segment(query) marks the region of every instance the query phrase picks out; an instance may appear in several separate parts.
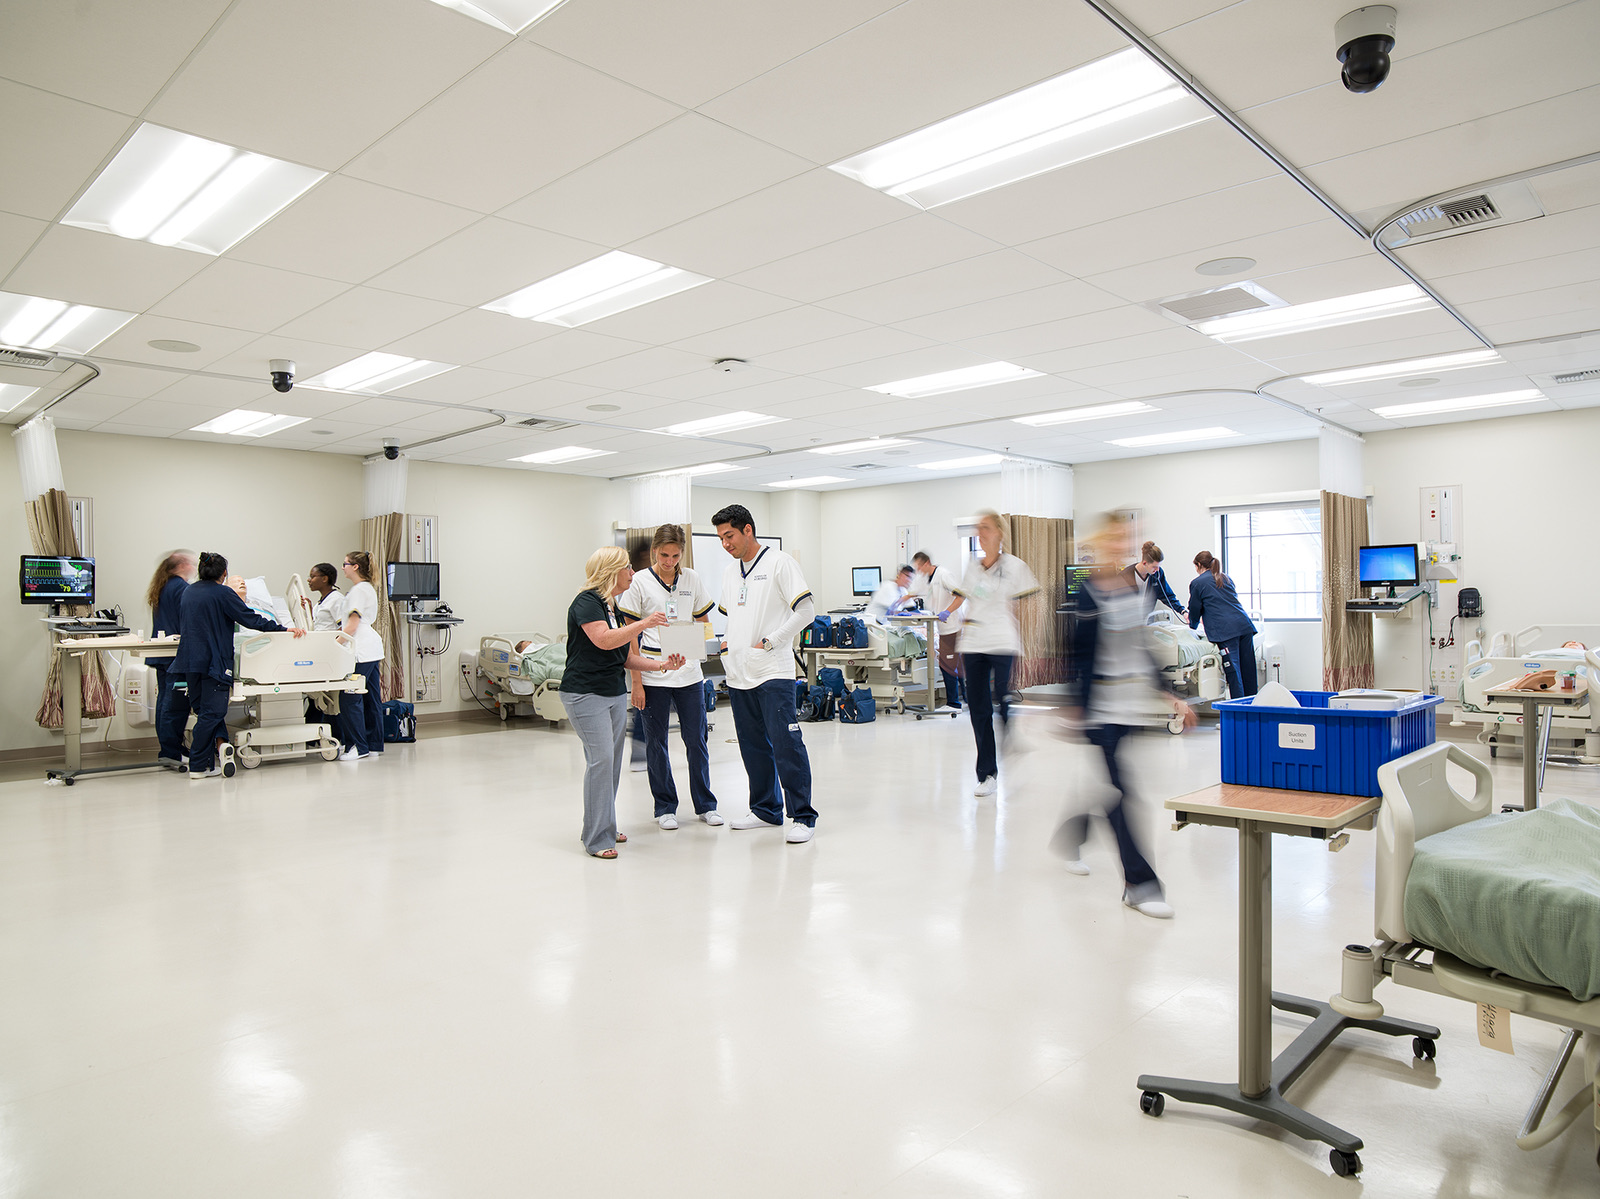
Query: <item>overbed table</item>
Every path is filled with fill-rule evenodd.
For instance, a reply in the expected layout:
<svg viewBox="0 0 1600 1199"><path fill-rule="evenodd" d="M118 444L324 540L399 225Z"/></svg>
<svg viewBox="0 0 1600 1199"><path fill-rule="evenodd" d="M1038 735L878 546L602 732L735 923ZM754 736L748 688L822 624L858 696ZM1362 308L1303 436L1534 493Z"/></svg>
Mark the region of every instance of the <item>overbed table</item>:
<svg viewBox="0 0 1600 1199"><path fill-rule="evenodd" d="M1196 823L1235 829L1239 836L1238 921L1238 1080L1236 1084L1142 1075L1137 1080L1144 1112L1160 1116L1166 1095L1182 1101L1219 1107L1286 1128L1299 1136L1329 1144L1335 1171L1343 1175L1359 1172L1362 1140L1288 1102L1282 1094L1346 1028L1359 1028L1394 1036L1412 1036L1428 1046L1440 1035L1438 1028L1385 1017L1370 1020L1345 1017L1325 1003L1271 990L1271 834L1302 836L1328 841L1330 850L1342 849L1348 828L1372 830L1380 798L1220 784L1165 802L1176 815L1177 830ZM1311 1017L1313 1022L1275 1059L1271 1052L1271 1008Z"/></svg>
<svg viewBox="0 0 1600 1199"><path fill-rule="evenodd" d="M1523 711L1523 810L1530 811L1537 809L1539 792L1542 786L1551 722L1548 718L1541 719L1540 708L1575 707L1587 701L1588 679L1582 676L1574 690L1527 691L1509 688L1494 688L1484 692L1490 700L1521 703Z"/></svg>
<svg viewBox="0 0 1600 1199"><path fill-rule="evenodd" d="M52 649L60 656L63 719L64 769L47 769L46 779L58 779L70 787L78 777L153 768L176 769L174 765L148 759L109 766L85 768L81 764L83 707L83 661L86 654L98 652L125 652L134 657L171 655L177 648L179 638L152 639L129 635L92 636L64 637L56 641Z"/></svg>

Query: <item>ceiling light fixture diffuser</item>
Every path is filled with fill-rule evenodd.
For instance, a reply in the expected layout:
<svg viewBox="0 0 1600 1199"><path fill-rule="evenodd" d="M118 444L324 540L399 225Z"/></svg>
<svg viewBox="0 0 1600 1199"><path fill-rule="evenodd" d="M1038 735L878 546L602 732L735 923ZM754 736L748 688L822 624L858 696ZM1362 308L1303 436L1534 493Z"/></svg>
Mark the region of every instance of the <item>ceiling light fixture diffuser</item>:
<svg viewBox="0 0 1600 1199"><path fill-rule="evenodd" d="M381 395L458 368L454 365L379 352L372 352L321 373L299 384L313 389Z"/></svg>
<svg viewBox="0 0 1600 1199"><path fill-rule="evenodd" d="M190 429L191 432L258 438L282 431L306 422L311 418L270 413L238 408Z"/></svg>
<svg viewBox="0 0 1600 1199"><path fill-rule="evenodd" d="M1495 350L1477 350L1375 365L1343 369L1304 376L1302 382L1319 386L1332 386L1395 379L1427 373L1439 373L1500 363L1504 361Z"/></svg>
<svg viewBox="0 0 1600 1199"><path fill-rule="evenodd" d="M1257 312L1247 312L1197 323L1194 329L1224 344L1230 344L1345 325L1422 311L1435 307L1434 302L1412 283L1400 286Z"/></svg>
<svg viewBox="0 0 1600 1199"><path fill-rule="evenodd" d="M509 34L518 34L561 7L567 0L433 0L437 4L456 11Z"/></svg>
<svg viewBox="0 0 1600 1199"><path fill-rule="evenodd" d="M997 465L1003 462L1005 458L1004 454L993 453L968 457L917 464L919 469L933 471L955 470Z"/></svg>
<svg viewBox="0 0 1600 1199"><path fill-rule="evenodd" d="M851 454L860 452L865 453L914 443L910 439L887 437L879 437L820 447L811 448L808 452L825 455L836 455Z"/></svg>
<svg viewBox="0 0 1600 1199"><path fill-rule="evenodd" d="M784 422L788 419L747 411L738 411L714 417L703 418L656 429L655 432L677 436L712 436L765 425Z"/></svg>
<svg viewBox="0 0 1600 1199"><path fill-rule="evenodd" d="M1411 403L1379 407L1372 410L1375 415L1389 419L1402 419L1534 403L1547 400L1547 396L1538 389L1521 389L1506 392Z"/></svg>
<svg viewBox="0 0 1600 1199"><path fill-rule="evenodd" d="M1042 372L1003 362L995 362L977 366L912 378L870 387L866 390L902 398L923 398L1041 376Z"/></svg>
<svg viewBox="0 0 1600 1199"><path fill-rule="evenodd" d="M1241 436L1237 432L1225 427L1209 427L1154 434L1111 440L1108 444L1126 448L1142 448L1216 440Z"/></svg>
<svg viewBox="0 0 1600 1199"><path fill-rule="evenodd" d="M327 173L147 123L138 129L62 219L62 224L218 256L261 226L323 178Z"/></svg>
<svg viewBox="0 0 1600 1199"><path fill-rule="evenodd" d="M767 483L766 486L777 489L789 489L840 483L850 481L846 478L825 475Z"/></svg>
<svg viewBox="0 0 1600 1199"><path fill-rule="evenodd" d="M925 210L1096 157L1207 120L1210 112L1138 49L1129 48L967 111L832 165L832 170Z"/></svg>
<svg viewBox="0 0 1600 1199"><path fill-rule="evenodd" d="M1127 416L1159 411L1157 407L1141 401L1126 401L1068 409L1022 417L1013 418L1014 422L1035 427L1047 427L1122 416Z"/></svg>
<svg viewBox="0 0 1600 1199"><path fill-rule="evenodd" d="M14 384L0 384L0 414L9 413L40 389Z"/></svg>
<svg viewBox="0 0 1600 1199"><path fill-rule="evenodd" d="M562 464L611 455L614 451L597 450L579 446L567 446L516 457L508 460L514 462L549 465Z"/></svg>
<svg viewBox="0 0 1600 1199"><path fill-rule="evenodd" d="M569 328L576 327L713 281L709 278L620 251L612 251L484 305L483 309Z"/></svg>
<svg viewBox="0 0 1600 1199"><path fill-rule="evenodd" d="M77 354L87 353L134 318L134 313L73 304L63 301L0 291L0 344L21 348L48 349Z"/></svg>
<svg viewBox="0 0 1600 1199"><path fill-rule="evenodd" d="M741 471L748 468L725 462L713 462L690 467L664 471L653 472L654 476L662 477L687 475L692 477Z"/></svg>

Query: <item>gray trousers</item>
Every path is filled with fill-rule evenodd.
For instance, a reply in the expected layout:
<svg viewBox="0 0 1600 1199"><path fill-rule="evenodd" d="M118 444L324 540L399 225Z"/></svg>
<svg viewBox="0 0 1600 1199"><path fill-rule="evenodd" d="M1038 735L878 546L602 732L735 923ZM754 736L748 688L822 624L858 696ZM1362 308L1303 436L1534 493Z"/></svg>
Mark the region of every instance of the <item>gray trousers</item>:
<svg viewBox="0 0 1600 1199"><path fill-rule="evenodd" d="M620 782L627 731L628 695L606 697L588 693L563 693L561 698L573 728L582 743L586 761L583 788L584 810L582 841L587 852L594 855L615 847L617 833L614 803Z"/></svg>

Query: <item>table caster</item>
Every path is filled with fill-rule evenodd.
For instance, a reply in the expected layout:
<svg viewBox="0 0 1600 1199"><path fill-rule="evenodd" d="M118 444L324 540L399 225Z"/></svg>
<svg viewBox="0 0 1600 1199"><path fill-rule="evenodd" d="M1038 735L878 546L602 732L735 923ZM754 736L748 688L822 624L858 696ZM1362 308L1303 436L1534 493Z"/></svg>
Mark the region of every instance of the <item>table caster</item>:
<svg viewBox="0 0 1600 1199"><path fill-rule="evenodd" d="M1329 1155L1330 1163L1336 1175L1343 1177L1354 1177L1362 1171L1362 1164L1358 1154L1337 1149L1331 1149Z"/></svg>
<svg viewBox="0 0 1600 1199"><path fill-rule="evenodd" d="M1141 1112L1157 1118L1163 1114L1165 1103L1165 1097L1162 1093L1153 1091L1145 1091L1141 1094L1139 1103Z"/></svg>
<svg viewBox="0 0 1600 1199"><path fill-rule="evenodd" d="M1436 1042L1430 1038L1418 1037L1413 1039L1412 1045L1414 1058L1431 1061L1436 1059Z"/></svg>

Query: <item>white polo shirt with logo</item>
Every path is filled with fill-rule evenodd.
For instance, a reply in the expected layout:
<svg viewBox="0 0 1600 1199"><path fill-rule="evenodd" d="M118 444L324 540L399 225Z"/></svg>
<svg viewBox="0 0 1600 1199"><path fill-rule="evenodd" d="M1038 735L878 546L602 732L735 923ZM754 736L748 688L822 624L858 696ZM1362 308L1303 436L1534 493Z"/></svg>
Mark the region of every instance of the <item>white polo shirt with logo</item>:
<svg viewBox="0 0 1600 1199"><path fill-rule="evenodd" d="M673 623L697 620L709 613L714 603L700 576L692 568L680 568L670 588L652 568L635 573L631 586L616 600L616 609L630 621L637 621L657 612L664 612ZM681 687L700 684L703 680L703 672L699 661L691 659L675 671L642 673L642 679L645 686ZM645 657L659 659L661 655L659 629L649 629L640 634L640 654Z"/></svg>
<svg viewBox="0 0 1600 1199"><path fill-rule="evenodd" d="M958 582L949 567L941 565L935 567L931 576L916 572L909 588L909 595L926 597L932 611L936 614L949 608L958 593ZM963 609L957 609L939 628L940 638L957 635L963 618Z"/></svg>
<svg viewBox="0 0 1600 1199"><path fill-rule="evenodd" d="M752 562L733 561L725 572L718 609L728 616L725 637L728 647L723 663L729 687L747 691L775 679L794 680L796 673L791 643L778 643L770 651L754 648L764 637L771 637L791 616L794 610L812 594L795 559L780 550L764 546Z"/></svg>
<svg viewBox="0 0 1600 1199"><path fill-rule="evenodd" d="M1018 656L1022 651L1020 629L1013 606L1014 601L1039 591L1039 584L1027 564L1013 555L1003 552L987 570L979 557L972 558L956 591L965 599L961 609L964 617L960 646L961 652Z"/></svg>

